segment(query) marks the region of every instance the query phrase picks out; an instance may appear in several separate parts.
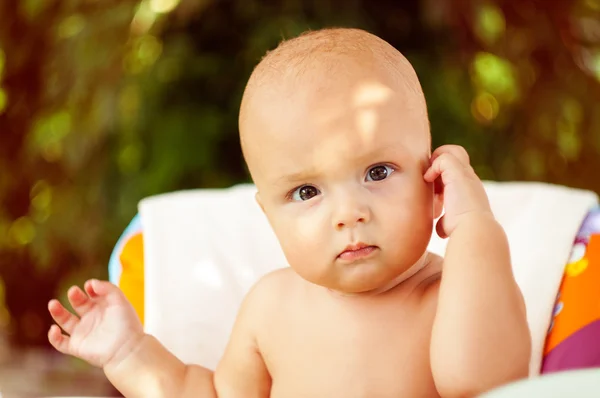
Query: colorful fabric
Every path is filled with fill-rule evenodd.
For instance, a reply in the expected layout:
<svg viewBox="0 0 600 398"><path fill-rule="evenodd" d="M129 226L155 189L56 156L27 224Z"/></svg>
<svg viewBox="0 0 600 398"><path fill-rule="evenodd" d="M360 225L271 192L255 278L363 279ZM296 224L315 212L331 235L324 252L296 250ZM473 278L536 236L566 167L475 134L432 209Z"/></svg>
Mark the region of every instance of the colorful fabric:
<svg viewBox="0 0 600 398"><path fill-rule="evenodd" d="M576 237L569 262L565 267L565 271L554 309L553 317L546 342L542 367L542 373L554 372L564 370L600 366L600 208L591 210L584 221Z"/></svg>
<svg viewBox="0 0 600 398"><path fill-rule="evenodd" d="M591 210L582 225L573 245L571 258L566 266L561 286L557 298L553 317L546 342L542 367L542 373L546 373L570 369L600 366L600 208ZM143 323L144 317L144 253L142 228L139 215L136 215L116 245L109 263L109 275L111 282L119 286L130 301Z"/></svg>
<svg viewBox="0 0 600 398"><path fill-rule="evenodd" d="M136 215L130 223L118 241L109 260L109 280L120 288L133 306L141 321L144 323L144 253L142 227L139 215Z"/></svg>

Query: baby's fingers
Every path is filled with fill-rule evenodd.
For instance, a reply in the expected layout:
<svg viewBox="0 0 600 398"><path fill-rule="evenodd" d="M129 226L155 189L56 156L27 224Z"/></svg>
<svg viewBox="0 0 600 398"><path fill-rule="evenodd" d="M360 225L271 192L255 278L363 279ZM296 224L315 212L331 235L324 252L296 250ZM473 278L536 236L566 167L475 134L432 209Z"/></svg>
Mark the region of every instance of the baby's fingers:
<svg viewBox="0 0 600 398"><path fill-rule="evenodd" d="M440 155L433 160L432 164L428 170L424 173L424 179L428 182L434 182L438 177L443 176L446 171L453 170L464 170L464 166L462 164L453 154L447 152ZM445 185L448 181L443 181Z"/></svg>
<svg viewBox="0 0 600 398"><path fill-rule="evenodd" d="M49 330L48 335L48 339L52 346L57 350L62 353L66 354L70 354L69 349L69 337L62 334L62 333L59 327L55 325L52 325Z"/></svg>
<svg viewBox="0 0 600 398"><path fill-rule="evenodd" d="M121 292L119 288L113 284L109 282L95 279L91 279L84 284L84 288L86 292L91 298L95 298L115 294L119 297L121 296Z"/></svg>
<svg viewBox="0 0 600 398"><path fill-rule="evenodd" d="M54 320L66 333L71 334L78 323L80 319L74 315L67 310L61 303L56 300L51 300L48 305L49 312Z"/></svg>
<svg viewBox="0 0 600 398"><path fill-rule="evenodd" d="M435 167L433 166L438 166L434 162L425 173L423 177L426 182L430 183L436 181L441 174L441 171L439 167Z"/></svg>
<svg viewBox="0 0 600 398"><path fill-rule="evenodd" d="M431 160L432 162L440 156L444 154L450 154L454 156L463 166L470 166L470 158L466 150L462 146L456 145L443 145L434 151L431 156Z"/></svg>
<svg viewBox="0 0 600 398"><path fill-rule="evenodd" d="M78 315L82 316L88 312L92 308L94 304L92 300L77 286L72 286L68 291L67 295L70 303Z"/></svg>
<svg viewBox="0 0 600 398"><path fill-rule="evenodd" d="M87 294L92 298L97 297L98 295L92 286L92 281L94 280L89 280L84 283L84 289Z"/></svg>

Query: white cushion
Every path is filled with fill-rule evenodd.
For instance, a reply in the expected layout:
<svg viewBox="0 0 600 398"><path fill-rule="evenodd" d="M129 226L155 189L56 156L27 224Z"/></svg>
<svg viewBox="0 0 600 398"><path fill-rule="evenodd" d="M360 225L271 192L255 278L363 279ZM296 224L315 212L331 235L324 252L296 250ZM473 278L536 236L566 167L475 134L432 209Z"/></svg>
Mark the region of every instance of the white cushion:
<svg viewBox="0 0 600 398"><path fill-rule="evenodd" d="M145 321L147 331L155 336L183 361L198 364L214 369L223 352L239 306L245 294L261 276L275 269L287 266L283 253L265 217L254 200L255 188L251 185L241 185L229 189L184 191L147 198L140 205L145 251ZM515 277L524 294L533 342L530 370L533 376L539 373L544 343L554 302L575 235L588 210L597 203L597 196L591 192L538 183L506 183L484 182L492 208L508 236ZM434 235L428 249L443 256L447 242Z"/></svg>

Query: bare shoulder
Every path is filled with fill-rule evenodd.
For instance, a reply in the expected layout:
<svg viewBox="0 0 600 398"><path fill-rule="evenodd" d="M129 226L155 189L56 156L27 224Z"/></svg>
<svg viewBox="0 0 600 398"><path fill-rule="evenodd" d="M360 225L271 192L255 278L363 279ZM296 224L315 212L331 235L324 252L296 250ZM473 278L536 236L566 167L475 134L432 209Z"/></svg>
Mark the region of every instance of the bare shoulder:
<svg viewBox="0 0 600 398"><path fill-rule="evenodd" d="M248 292L240 309L240 313L249 313L252 315L245 315L252 318L256 324L263 324L268 323L266 317L281 304L285 297L289 297L290 293L299 282L299 277L291 268L287 267L270 272L259 279Z"/></svg>
<svg viewBox="0 0 600 398"><path fill-rule="evenodd" d="M294 281L294 276L292 271L288 269L281 269L272 272L259 279L246 295L238 312L227 346L215 373L215 386L218 393L225 396L263 397L268 396L270 390L271 378L263 357L261 343L266 325L271 324L277 312L277 306L281 302L285 292Z"/></svg>
<svg viewBox="0 0 600 398"><path fill-rule="evenodd" d="M299 280L299 276L289 267L285 267L271 272L265 275L258 280L249 293L249 295L256 296L256 300L265 299L270 299L274 295L278 295L281 293L289 291L289 289L298 284Z"/></svg>
<svg viewBox="0 0 600 398"><path fill-rule="evenodd" d="M276 288L291 284L292 283L296 283L299 277L290 267L287 267L275 270L267 274L261 278L259 280L256 284L257 288L259 285L262 289L267 288Z"/></svg>

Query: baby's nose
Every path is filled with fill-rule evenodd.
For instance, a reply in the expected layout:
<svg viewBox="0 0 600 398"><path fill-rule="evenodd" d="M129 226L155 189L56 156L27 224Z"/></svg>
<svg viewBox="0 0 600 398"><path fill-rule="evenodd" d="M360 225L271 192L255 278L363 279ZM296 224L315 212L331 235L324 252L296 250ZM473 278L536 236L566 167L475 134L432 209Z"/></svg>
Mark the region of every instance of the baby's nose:
<svg viewBox="0 0 600 398"><path fill-rule="evenodd" d="M371 216L369 206L368 204L357 200L346 200L338 204L334 210L333 225L335 229L340 230L344 228L352 228L361 223L366 223L369 221Z"/></svg>

